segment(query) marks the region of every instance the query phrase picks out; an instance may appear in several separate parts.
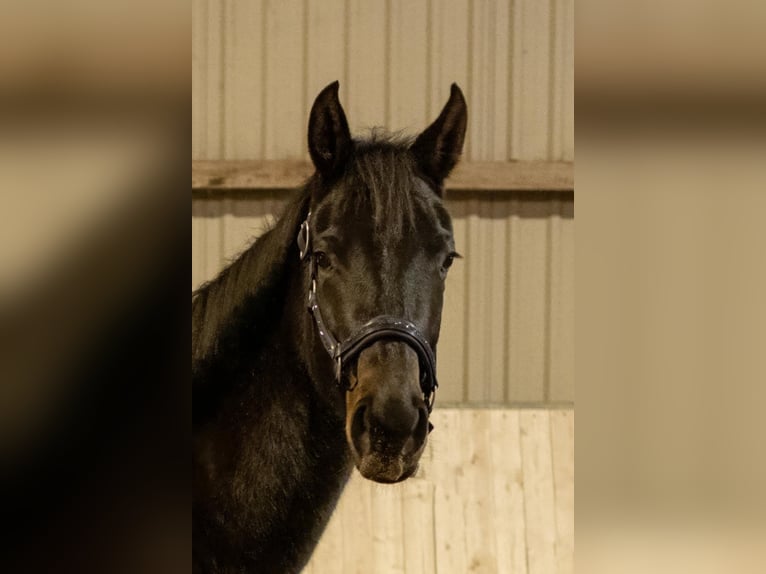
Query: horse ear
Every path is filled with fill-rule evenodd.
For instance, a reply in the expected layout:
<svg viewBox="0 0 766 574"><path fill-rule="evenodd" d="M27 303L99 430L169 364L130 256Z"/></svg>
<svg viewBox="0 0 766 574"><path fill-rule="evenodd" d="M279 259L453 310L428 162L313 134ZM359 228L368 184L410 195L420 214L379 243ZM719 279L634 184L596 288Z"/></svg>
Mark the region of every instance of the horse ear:
<svg viewBox="0 0 766 574"><path fill-rule="evenodd" d="M345 114L338 97L339 82L335 81L320 92L314 103L310 114L308 132L308 141L309 151L313 162L319 172L324 176L329 178L335 175L348 157L351 147L351 137Z"/></svg>
<svg viewBox="0 0 766 574"><path fill-rule="evenodd" d="M453 83L448 101L437 119L425 130L420 134L412 145L411 149L421 170L428 177L440 186L458 162L463 146L467 122L467 105L462 92L457 84Z"/></svg>

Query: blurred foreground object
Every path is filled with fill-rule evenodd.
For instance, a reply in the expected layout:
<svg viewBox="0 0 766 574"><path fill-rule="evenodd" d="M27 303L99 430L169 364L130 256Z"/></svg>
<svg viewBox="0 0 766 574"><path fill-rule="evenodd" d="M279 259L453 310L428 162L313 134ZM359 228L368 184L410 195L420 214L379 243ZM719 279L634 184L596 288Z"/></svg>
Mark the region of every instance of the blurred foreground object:
<svg viewBox="0 0 766 574"><path fill-rule="evenodd" d="M576 111L578 241L577 248L577 378L579 421L577 451L577 565L586 572L761 572L766 559L766 496L766 460L763 451L766 367L762 359L766 332L766 267L763 254L766 205L766 54L761 47L766 11L764 3L630 2L586 2L578 4Z"/></svg>
<svg viewBox="0 0 766 574"><path fill-rule="evenodd" d="M0 482L0 506L7 534L0 548L0 571L188 571L186 467L190 402L185 364L188 264L188 171L189 8L167 3L33 2L5 2L0 13Z"/></svg>

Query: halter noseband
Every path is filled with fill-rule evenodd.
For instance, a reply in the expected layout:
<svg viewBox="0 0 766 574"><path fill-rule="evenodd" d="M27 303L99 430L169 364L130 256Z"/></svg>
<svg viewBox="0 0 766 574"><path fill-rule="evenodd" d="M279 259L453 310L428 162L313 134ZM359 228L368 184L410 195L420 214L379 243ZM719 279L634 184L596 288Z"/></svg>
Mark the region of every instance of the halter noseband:
<svg viewBox="0 0 766 574"><path fill-rule="evenodd" d="M323 320L317 296L316 282L317 268L315 259L311 256L310 211L301 225L297 239L301 261L309 260L311 273L308 300L308 310L312 315L322 344L335 364L336 382L341 386L343 364L351 360L376 341L383 339L394 339L407 343L417 354L419 359L421 388L429 414L432 410L435 399L435 391L437 387L435 355L430 345L413 323L407 320L386 315L377 316L364 324L343 341L338 341L327 327Z"/></svg>

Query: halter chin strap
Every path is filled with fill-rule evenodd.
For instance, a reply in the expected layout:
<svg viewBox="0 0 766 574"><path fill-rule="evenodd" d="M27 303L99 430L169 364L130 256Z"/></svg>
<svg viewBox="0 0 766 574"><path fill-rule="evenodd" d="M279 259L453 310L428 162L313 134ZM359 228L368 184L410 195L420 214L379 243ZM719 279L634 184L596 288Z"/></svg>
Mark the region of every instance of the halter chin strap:
<svg viewBox="0 0 766 574"><path fill-rule="evenodd" d="M308 299L308 309L313 317L321 343L335 364L336 383L342 384L342 366L357 356L366 348L381 339L393 339L407 343L418 354L420 371L420 383L429 414L432 410L435 399L435 391L437 387L435 355L430 345L413 323L407 320L386 315L377 316L361 326L343 341L338 341L327 327L323 319L317 296L316 260L311 256L310 211L305 221L301 224L297 240L301 261L309 260L310 270L310 283Z"/></svg>

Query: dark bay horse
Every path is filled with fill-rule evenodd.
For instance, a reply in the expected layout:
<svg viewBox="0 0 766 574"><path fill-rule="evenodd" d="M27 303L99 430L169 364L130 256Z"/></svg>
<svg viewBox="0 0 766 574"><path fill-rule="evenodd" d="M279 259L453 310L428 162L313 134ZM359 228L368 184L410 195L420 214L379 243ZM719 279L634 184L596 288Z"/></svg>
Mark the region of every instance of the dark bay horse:
<svg viewBox="0 0 766 574"><path fill-rule="evenodd" d="M195 572L298 572L308 562L355 464L364 477L384 484L404 480L415 472L431 426L428 420L435 389L435 350L439 335L445 276L456 255L451 220L442 202L444 180L456 164L462 151L467 119L466 103L460 89L453 84L448 102L434 123L413 140L375 134L368 140L352 140L335 81L319 94L309 115L308 144L316 172L286 208L279 221L220 274L192 294L193 470L193 560Z"/></svg>

